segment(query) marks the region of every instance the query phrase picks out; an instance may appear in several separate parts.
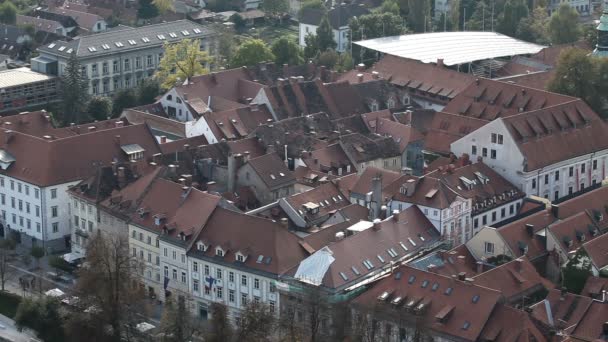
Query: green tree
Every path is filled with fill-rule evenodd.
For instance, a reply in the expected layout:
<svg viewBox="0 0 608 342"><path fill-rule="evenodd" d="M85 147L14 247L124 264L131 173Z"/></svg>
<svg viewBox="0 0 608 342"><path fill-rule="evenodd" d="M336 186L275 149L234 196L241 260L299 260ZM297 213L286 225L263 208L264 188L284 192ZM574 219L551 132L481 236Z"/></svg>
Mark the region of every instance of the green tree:
<svg viewBox="0 0 608 342"><path fill-rule="evenodd" d="M250 302L244 309L241 314L241 322L237 334L238 341L245 341L258 342L267 341L269 332L273 331L275 324L275 318L273 313L271 313L269 307L262 303Z"/></svg>
<svg viewBox="0 0 608 342"><path fill-rule="evenodd" d="M169 11L173 11L174 9L173 0L153 0L153 4L158 10L161 15L163 15Z"/></svg>
<svg viewBox="0 0 608 342"><path fill-rule="evenodd" d="M533 42L539 44L549 44L548 31L547 31L549 19L546 8L538 7L527 17L522 19L519 24L517 30L516 37L523 40Z"/></svg>
<svg viewBox="0 0 608 342"><path fill-rule="evenodd" d="M157 17L159 14L159 12L157 8L152 2L152 0L139 0L138 4L137 17L141 19L149 19Z"/></svg>
<svg viewBox="0 0 608 342"><path fill-rule="evenodd" d="M327 15L325 15L321 20L320 24L316 31L316 35L317 43L319 51L324 51L328 49L335 49L337 45L334 39L333 29L332 28Z"/></svg>
<svg viewBox="0 0 608 342"><path fill-rule="evenodd" d="M18 11L17 7L10 1L7 0L3 2L5 3L0 4L0 23L11 24L15 24L16 20L16 16Z"/></svg>
<svg viewBox="0 0 608 342"><path fill-rule="evenodd" d="M90 117L98 121L105 120L112 115L112 102L109 98L97 96L90 99L87 108L87 112Z"/></svg>
<svg viewBox="0 0 608 342"><path fill-rule="evenodd" d="M262 9L265 13L271 17L281 19L285 13L287 13L289 9L289 4L287 0L263 0L261 5Z"/></svg>
<svg viewBox="0 0 608 342"><path fill-rule="evenodd" d="M149 78L151 79L146 79L138 86L136 90L137 100L137 105L145 105L153 103L156 101L156 97L160 94L161 89L158 80Z"/></svg>
<svg viewBox="0 0 608 342"><path fill-rule="evenodd" d="M38 337L47 342L61 342L65 341L65 337L63 327L63 320L60 314L60 304L58 300L54 298L44 296L37 298L23 298L19 305L14 319L18 328L29 328L35 331Z"/></svg>
<svg viewBox="0 0 608 342"><path fill-rule="evenodd" d="M339 55L335 50L331 49L327 49L319 54L317 61L318 64L324 66L329 69L334 69L334 68L337 64L339 60Z"/></svg>
<svg viewBox="0 0 608 342"><path fill-rule="evenodd" d="M212 342L218 342L231 341L233 333L231 324L228 318L228 309L224 304L220 303L213 303L211 306L211 318L208 332L207 341Z"/></svg>
<svg viewBox="0 0 608 342"><path fill-rule="evenodd" d="M236 13L231 16L230 17L229 19L234 25L235 30L240 33L244 31L246 27L246 21L237 13Z"/></svg>
<svg viewBox="0 0 608 342"><path fill-rule="evenodd" d="M597 44L597 32L596 25L594 24L586 24L581 27L582 36L583 40L587 42L588 43L590 47L595 48Z"/></svg>
<svg viewBox="0 0 608 342"><path fill-rule="evenodd" d="M597 75L598 70L595 60L588 56L586 51L574 48L570 48L562 52L559 56L554 76L548 86L548 90L559 93L583 99L598 113L602 113L602 101L601 96L605 97L607 95L598 93L598 88Z"/></svg>
<svg viewBox="0 0 608 342"><path fill-rule="evenodd" d="M304 57L308 59L315 58L319 52L319 48L318 43L316 36L311 33L309 33L305 36L304 40L305 44L304 51Z"/></svg>
<svg viewBox="0 0 608 342"><path fill-rule="evenodd" d="M406 33L406 28L401 17L390 13L372 13L355 18L352 18L349 23L350 33L350 42L355 41L389 36L400 35ZM371 64L377 56L376 52L362 48L352 43L352 57L357 64L362 62L367 64Z"/></svg>
<svg viewBox="0 0 608 342"><path fill-rule="evenodd" d="M432 19L431 14L431 5L430 0L409 0L408 5L409 11L407 17L407 21L409 26L414 32L418 33L423 32L430 31Z"/></svg>
<svg viewBox="0 0 608 342"><path fill-rule="evenodd" d="M381 5L377 10L378 12L383 13L391 13L396 15L400 15L401 10L397 1L395 0L384 0Z"/></svg>
<svg viewBox="0 0 608 342"><path fill-rule="evenodd" d="M30 251L30 255L36 260L36 267L40 267L40 259L45 256L45 252L43 248L39 246L33 246Z"/></svg>
<svg viewBox="0 0 608 342"><path fill-rule="evenodd" d="M133 89L121 89L114 94L113 100L112 113L113 117L116 117L120 115L124 109L129 108L136 107L138 104L138 99L136 94Z"/></svg>
<svg viewBox="0 0 608 342"><path fill-rule="evenodd" d="M86 107L89 98L87 90L88 88L88 81L82 73L81 66L76 56L76 52L73 52L68 60L64 73L61 77L61 94L62 106L58 119L62 125L72 123L80 123L85 121Z"/></svg>
<svg viewBox="0 0 608 342"><path fill-rule="evenodd" d="M230 62L234 55L236 49L235 36L231 31L227 30L223 30L219 32L218 41L218 49L217 64L222 67L226 67L230 65Z"/></svg>
<svg viewBox="0 0 608 342"><path fill-rule="evenodd" d="M509 36L515 36L519 25L520 21L528 16L528 9L527 5L524 0L506 0L503 11L499 18L497 30L502 33Z"/></svg>
<svg viewBox="0 0 608 342"><path fill-rule="evenodd" d="M318 10L322 12L323 15L327 12L327 8L323 4L321 0L307 0L302 3L298 14L298 15L301 20L301 16L304 10Z"/></svg>
<svg viewBox="0 0 608 342"><path fill-rule="evenodd" d="M584 287L588 277L592 275L591 270L591 261L584 249L580 248L567 262L562 268L562 281L563 285L568 291L576 294L580 294Z"/></svg>
<svg viewBox="0 0 608 342"><path fill-rule="evenodd" d="M262 40L256 39L250 39L241 44L236 51L233 57L230 65L233 67L249 66L253 66L261 62L273 61L275 57L269 47Z"/></svg>
<svg viewBox="0 0 608 342"><path fill-rule="evenodd" d="M562 4L557 11L556 11L551 15L548 26L548 32L552 44L562 44L575 42L581 37L581 28L578 20L579 18L578 12L567 4Z"/></svg>
<svg viewBox="0 0 608 342"><path fill-rule="evenodd" d="M302 64L304 60L301 49L296 42L292 40L287 37L281 37L272 44L271 50L275 57L275 63L278 65L288 64L291 65L297 65Z"/></svg>
<svg viewBox="0 0 608 342"><path fill-rule="evenodd" d="M208 69L203 65L211 60L205 51L201 51L199 40L186 39L174 44L165 44L164 49L165 51L155 75L161 84L163 88L168 89L172 88L178 80L182 82L195 76L202 75L208 73Z"/></svg>
<svg viewBox="0 0 608 342"><path fill-rule="evenodd" d="M478 31L490 31L492 27L492 16L491 7L484 1L479 1L476 6L474 11L472 15L467 22L466 26L467 30Z"/></svg>

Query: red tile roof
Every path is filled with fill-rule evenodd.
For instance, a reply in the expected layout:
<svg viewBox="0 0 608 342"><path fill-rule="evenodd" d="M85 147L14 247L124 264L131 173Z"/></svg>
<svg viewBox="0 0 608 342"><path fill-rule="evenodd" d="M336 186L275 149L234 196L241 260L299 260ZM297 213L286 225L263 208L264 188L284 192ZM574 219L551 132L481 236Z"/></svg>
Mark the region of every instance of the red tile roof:
<svg viewBox="0 0 608 342"><path fill-rule="evenodd" d="M342 169L341 171L345 176L348 167L350 166L350 172L356 172L356 168L352 164L339 143L335 143L326 147L303 153L302 158L303 162L312 170L325 173L332 172L333 175L339 175L338 169Z"/></svg>
<svg viewBox="0 0 608 342"><path fill-rule="evenodd" d="M594 266L599 270L600 270L608 266L608 234L603 235L584 243L583 246L584 249L590 258Z"/></svg>
<svg viewBox="0 0 608 342"><path fill-rule="evenodd" d="M584 287L582 291L581 290L581 295L589 297L598 299L602 299L603 291L608 291L608 278L603 278L592 276L588 277Z"/></svg>
<svg viewBox="0 0 608 342"><path fill-rule="evenodd" d="M10 164L6 170L2 170L0 173L40 186L46 186L81 180L93 175L98 166L109 165L113 161L129 161L129 156L120 148L125 145L138 144L144 151L143 161L160 152L155 138L150 131L147 125L132 125L117 128L97 130L80 134L57 138L50 136L46 137L39 137L5 129L0 127L0 148L14 157L15 161Z"/></svg>
<svg viewBox="0 0 608 342"><path fill-rule="evenodd" d="M571 335L577 338L587 341L604 341L608 340L608 332L606 332L604 326L608 317L608 301L594 301L589 307L581 319L579 323L572 332Z"/></svg>
<svg viewBox="0 0 608 342"><path fill-rule="evenodd" d="M487 121L471 117L465 117L444 112L437 112L434 116L429 130L427 131L425 139L425 150L447 155L451 152L450 145L457 140L485 125Z"/></svg>
<svg viewBox="0 0 608 342"><path fill-rule="evenodd" d="M268 187L270 189L274 189L287 186L295 183L295 177L292 171L290 171L282 160L275 153L271 153L259 157L250 159L248 163L251 167Z"/></svg>
<svg viewBox="0 0 608 342"><path fill-rule="evenodd" d="M572 252L577 250L582 246L585 241L589 241L595 239L594 235L600 232L592 233L597 230L597 228L587 213L588 212L583 211L574 215L554 223L550 225L548 230L555 238L560 247L567 252Z"/></svg>
<svg viewBox="0 0 608 342"><path fill-rule="evenodd" d="M520 310L504 305L497 305L480 335L480 340L484 341L503 342L530 342L534 341L539 342L547 341L547 339L536 326L525 311Z"/></svg>
<svg viewBox="0 0 608 342"><path fill-rule="evenodd" d="M590 306L593 300L591 298L577 295L567 292L562 294L561 290L554 289L550 291L545 300L549 302L552 316L555 327L570 333L581 320ZM548 327L550 326L544 300L531 306L532 310L531 316L536 320Z"/></svg>
<svg viewBox="0 0 608 342"><path fill-rule="evenodd" d="M511 116L504 119L504 123L511 134L527 162L524 166L524 171L531 171L565 160L608 148L608 136L602 133L608 129L606 125L593 110L580 99L552 106L546 106L542 109Z"/></svg>
<svg viewBox="0 0 608 342"><path fill-rule="evenodd" d="M475 284L498 290L500 290L507 301L511 302L520 299L522 296L529 295L540 290L544 289L544 281L542 277L536 270L534 266L530 263L526 257L516 259L473 277Z"/></svg>
<svg viewBox="0 0 608 342"><path fill-rule="evenodd" d="M402 124L388 119L378 119L374 130L373 128L372 132L385 136L391 136L399 146L401 152L403 153L408 145L413 142L425 139L421 133L411 126Z"/></svg>
<svg viewBox="0 0 608 342"><path fill-rule="evenodd" d="M240 265L276 275L281 275L306 257L305 251L299 244L299 237L286 230L280 223L258 217L239 213L218 207L209 218L205 226L196 239L196 241L201 241L210 246L206 252L198 251L195 244L190 253L194 256L204 256L210 258L220 258L215 255L215 247L222 246L225 254L222 258L224 262ZM239 251L246 256L245 263L237 262L235 255Z"/></svg>
<svg viewBox="0 0 608 342"><path fill-rule="evenodd" d="M576 100L576 98L549 92L537 89L523 87L519 85L488 79L479 79L469 85L466 90L461 93L451 101L443 110L446 112L490 121L502 117L506 117L525 112L533 111Z"/></svg>
<svg viewBox="0 0 608 342"><path fill-rule="evenodd" d="M298 214L307 224L319 224L318 220L326 219L330 213L350 205L348 200L333 183L325 183L313 189L284 198L284 199ZM308 203L317 206L317 210L314 214L305 207Z"/></svg>
<svg viewBox="0 0 608 342"><path fill-rule="evenodd" d="M52 9L49 11L56 13L68 16L73 18L77 22L79 26L88 30L93 30L98 22L104 20L103 18L95 14L80 11L63 7L65 8L60 8Z"/></svg>
<svg viewBox="0 0 608 342"><path fill-rule="evenodd" d="M208 112L202 115L211 130L218 141L223 139L230 140L241 139L246 137L261 124L264 124L272 120L272 116L265 105L260 106L244 107L231 109L222 111Z"/></svg>
<svg viewBox="0 0 608 342"><path fill-rule="evenodd" d="M357 178L356 182L355 182L350 190L350 194L355 193L361 195L365 195L371 191L372 191L372 179L377 176L381 176L382 186L383 189L388 187L394 182L402 176L399 172L392 171L380 168L370 166L366 168Z"/></svg>
<svg viewBox="0 0 608 342"><path fill-rule="evenodd" d="M544 255L547 253L546 247L544 241L536 234L557 220L549 210L544 210L508 224L500 228L497 232L507 244L516 257L520 257L524 255L531 260ZM526 225L528 224L532 225L533 234L527 231Z"/></svg>
<svg viewBox="0 0 608 342"><path fill-rule="evenodd" d="M405 266L401 266L394 271L392 275L381 280L368 290L353 300L353 304L359 307L376 308L384 307L388 309L392 307L398 310L412 310L423 305L418 314L424 327L443 335L460 340L471 341L477 341L485 327L501 296L500 292L474 284L469 284L455 279ZM378 300L383 293L389 294L385 300ZM393 304L398 297L402 298L397 304ZM412 309L406 309L411 302ZM402 314L395 315L395 321Z"/></svg>

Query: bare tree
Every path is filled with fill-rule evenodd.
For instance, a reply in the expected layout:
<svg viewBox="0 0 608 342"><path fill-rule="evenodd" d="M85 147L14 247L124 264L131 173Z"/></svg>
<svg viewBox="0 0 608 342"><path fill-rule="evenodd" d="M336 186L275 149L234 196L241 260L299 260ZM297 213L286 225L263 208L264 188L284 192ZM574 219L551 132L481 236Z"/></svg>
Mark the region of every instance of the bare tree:
<svg viewBox="0 0 608 342"><path fill-rule="evenodd" d="M211 317L208 335L205 341L214 342L221 342L230 341L233 334L231 325L228 318L228 313L227 308L224 304L220 303L213 303L211 306Z"/></svg>
<svg viewBox="0 0 608 342"><path fill-rule="evenodd" d="M161 322L161 329L163 337L161 341L168 342L177 342L188 341L201 332L200 325L192 316L190 312L187 308L186 298L182 296L178 296L177 303L171 298L166 301Z"/></svg>
<svg viewBox="0 0 608 342"><path fill-rule="evenodd" d="M15 247L15 242L10 239L2 239L0 242L0 278L1 290L5 292L5 285L7 280L11 278L14 273L14 269L8 264L12 257L11 255Z"/></svg>
<svg viewBox="0 0 608 342"><path fill-rule="evenodd" d="M137 314L144 310L143 289L138 286L137 275L142 274L143 264L129 253L128 241L126 237L101 234L96 234L91 240L87 248L86 263L79 272L80 278L76 289L81 295L86 311L93 317L92 322L104 325L103 331L107 331L107 341L121 341L121 339L131 339L131 332L127 327L133 327L138 323Z"/></svg>
<svg viewBox="0 0 608 342"><path fill-rule="evenodd" d="M247 341L256 342L267 341L270 339L270 335L274 333L275 317L268 306L262 303L253 301L248 304L242 312L240 323L238 329L237 337L239 341Z"/></svg>

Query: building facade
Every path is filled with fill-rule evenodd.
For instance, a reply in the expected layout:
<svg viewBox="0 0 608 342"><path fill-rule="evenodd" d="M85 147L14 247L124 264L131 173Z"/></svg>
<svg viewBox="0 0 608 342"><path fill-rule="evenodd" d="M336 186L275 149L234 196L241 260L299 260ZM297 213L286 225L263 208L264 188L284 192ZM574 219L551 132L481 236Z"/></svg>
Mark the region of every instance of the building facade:
<svg viewBox="0 0 608 342"><path fill-rule="evenodd" d="M71 41L57 41L38 49L39 56L32 59L32 70L47 74L61 76L65 71L66 66L71 54L75 53L82 67L82 72L88 80L88 92L92 95L108 95L120 89L128 89L133 88L140 84L143 80L152 76L158 67L163 55L165 43L176 43L184 39L199 39L201 49L212 55L215 55L216 33L209 28L186 20L177 21L115 31L104 32L82 37Z"/></svg>
<svg viewBox="0 0 608 342"><path fill-rule="evenodd" d="M10 111L21 111L25 109L37 106L46 105L58 101L58 78L54 76L40 73L32 71L27 68L17 68L19 69L6 70L0 71L0 113Z"/></svg>

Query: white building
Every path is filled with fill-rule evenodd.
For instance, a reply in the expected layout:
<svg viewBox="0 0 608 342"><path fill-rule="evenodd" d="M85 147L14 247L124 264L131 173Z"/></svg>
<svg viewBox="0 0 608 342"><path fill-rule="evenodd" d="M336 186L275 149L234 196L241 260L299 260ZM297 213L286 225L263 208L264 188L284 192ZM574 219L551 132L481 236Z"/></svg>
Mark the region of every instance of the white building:
<svg viewBox="0 0 608 342"><path fill-rule="evenodd" d="M334 40L337 44L336 51L343 52L349 50L349 20L354 17L364 15L370 13L367 9L361 6L354 4L342 4L326 12L333 32ZM300 12L299 31L299 46L306 46L305 39L308 34L316 35L316 31L325 14L320 10L306 8Z"/></svg>
<svg viewBox="0 0 608 342"><path fill-rule="evenodd" d="M212 56L215 52L215 32L208 27L185 20L179 20L171 22L119 30L113 30L85 36L69 41L55 41L49 45L38 47L39 56L32 59L32 70L48 74L61 76L64 72L70 55L75 53L82 67L82 71L89 81L89 94L96 95L108 95L119 89L125 89L134 88L146 78L151 77L157 68L163 55L163 44L168 43L176 43L184 39L200 39L201 50L205 50Z"/></svg>
<svg viewBox="0 0 608 342"><path fill-rule="evenodd" d="M480 157L488 165L528 195L543 197L553 201L579 191L599 182L606 177L606 160L608 153L608 139L605 134L606 125L583 101L575 99L567 103L497 119L451 144L452 151L458 155L468 153L473 161Z"/></svg>
<svg viewBox="0 0 608 342"><path fill-rule="evenodd" d="M71 221L70 202L67 189L93 174L97 167L110 162L115 158L119 160L138 160L148 154L158 153L158 149L153 137L144 125L134 126L114 126L115 122L101 122L88 126L93 127L89 132L88 127L76 126L59 129L52 128L49 115L43 112L21 114L4 120L0 129L0 137L4 143L0 151L0 208L5 226L17 240L28 246L35 244L42 245L49 251L65 249L69 244L71 232ZM128 145L134 144L136 139L140 151L132 155ZM107 143L114 139L115 143ZM76 134L79 129L82 134Z"/></svg>

